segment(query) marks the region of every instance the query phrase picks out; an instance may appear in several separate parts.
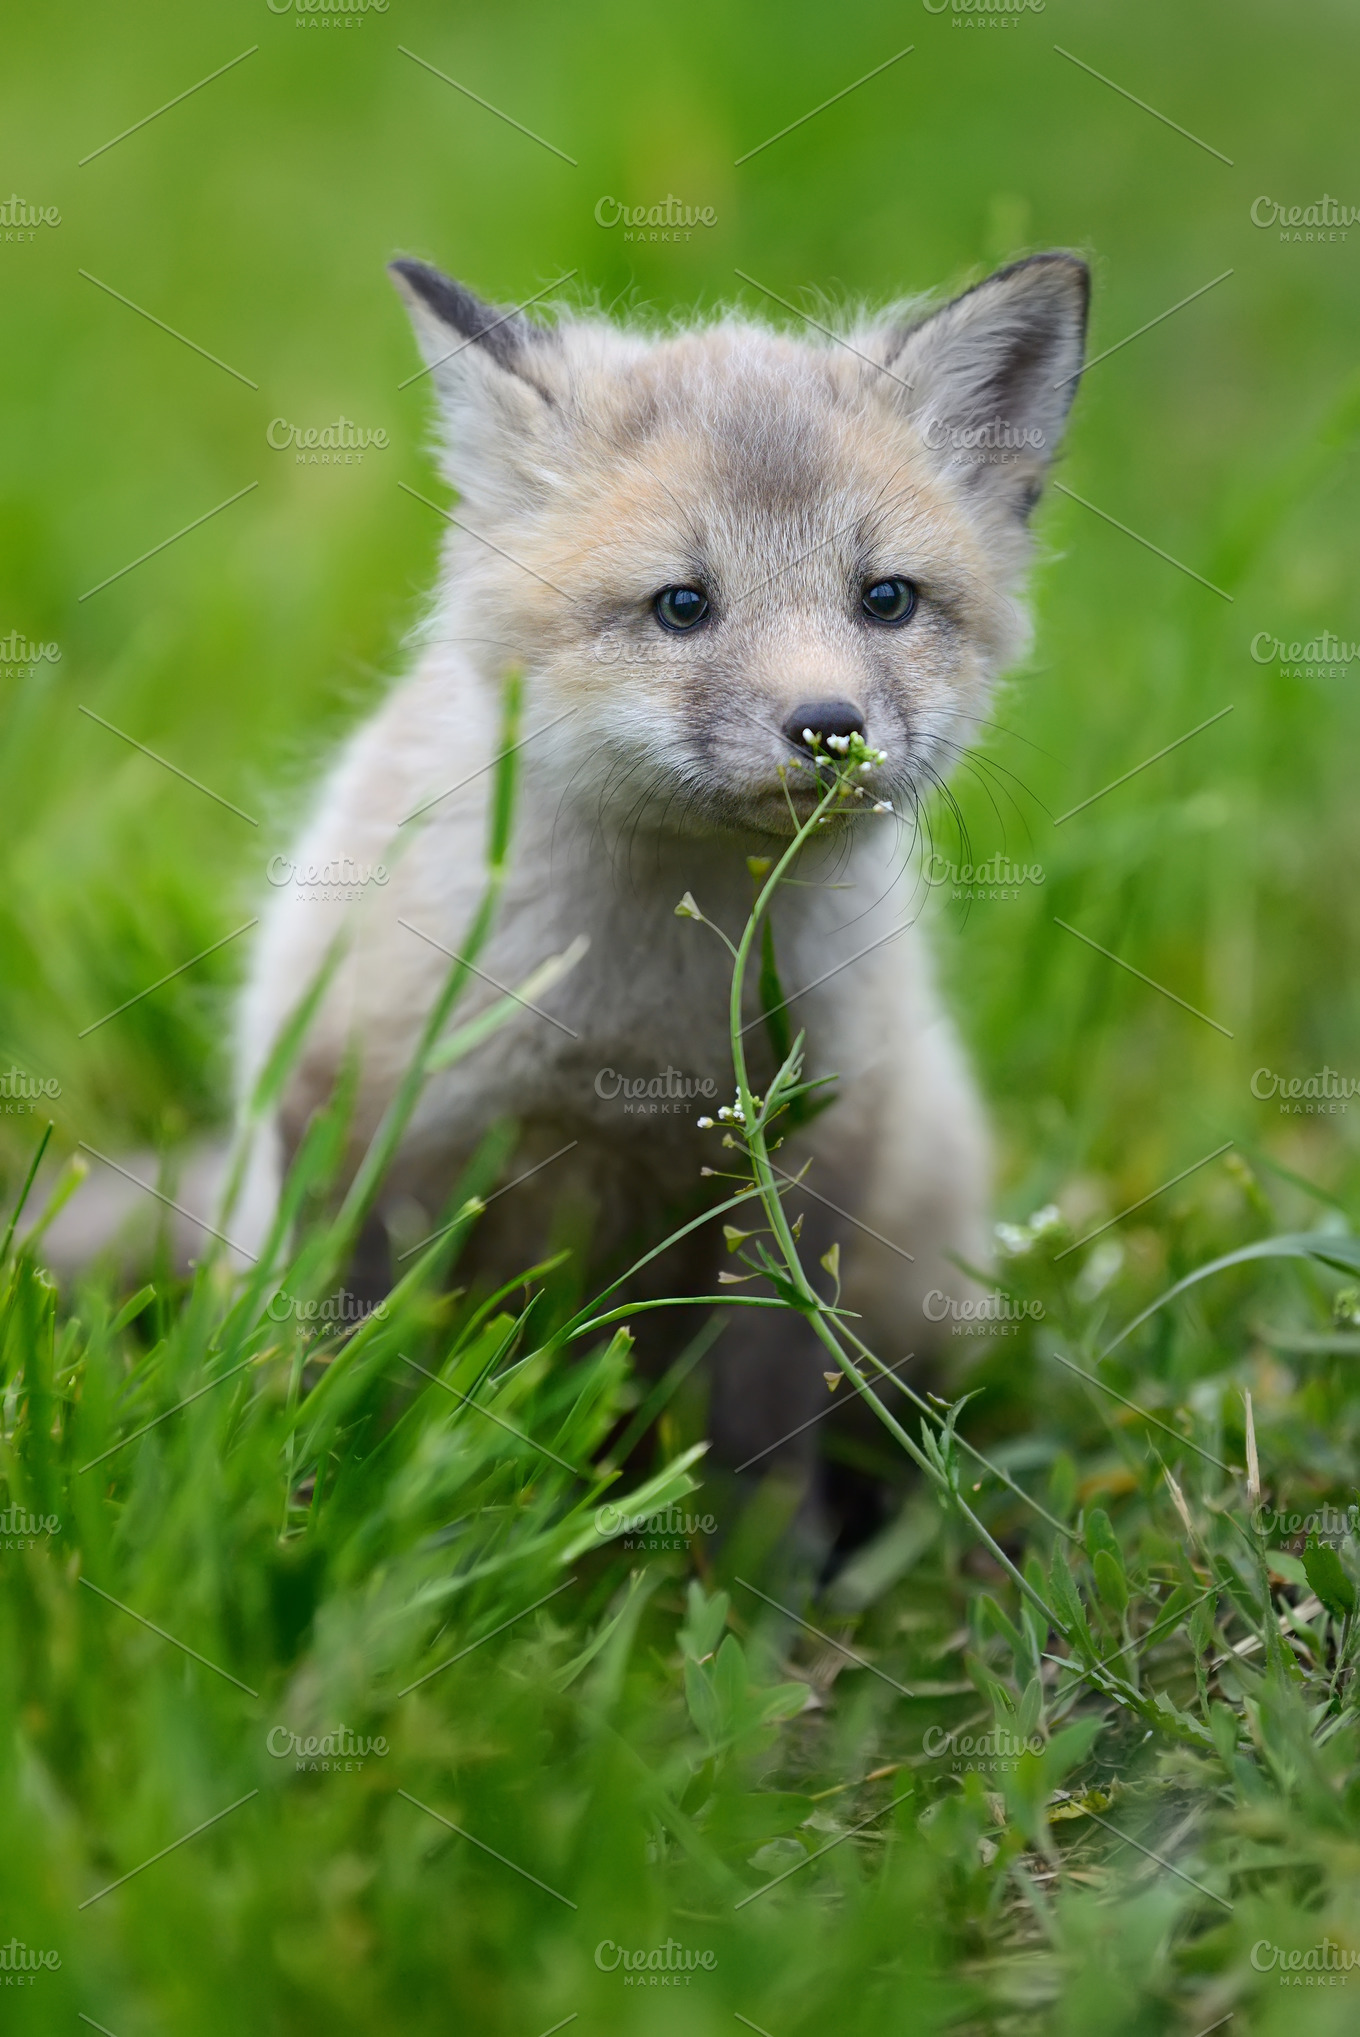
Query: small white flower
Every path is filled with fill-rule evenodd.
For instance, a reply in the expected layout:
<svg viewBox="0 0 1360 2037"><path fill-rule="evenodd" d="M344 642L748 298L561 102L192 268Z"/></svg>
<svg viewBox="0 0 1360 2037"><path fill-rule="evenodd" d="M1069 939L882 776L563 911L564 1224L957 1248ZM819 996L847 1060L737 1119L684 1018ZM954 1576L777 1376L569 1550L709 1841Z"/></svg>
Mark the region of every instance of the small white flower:
<svg viewBox="0 0 1360 2037"><path fill-rule="evenodd" d="M735 1114L729 1106L721 1106L718 1111L718 1119L723 1122L730 1122Z"/></svg>
<svg viewBox="0 0 1360 2037"><path fill-rule="evenodd" d="M1064 1221L1060 1210L1057 1205L1050 1203L1034 1213L1029 1220L1029 1231L1036 1237L1063 1227Z"/></svg>
<svg viewBox="0 0 1360 2037"><path fill-rule="evenodd" d="M817 741L811 728L804 728L802 732L802 737L804 741L810 745Z"/></svg>
<svg viewBox="0 0 1360 2037"><path fill-rule="evenodd" d="M1023 1256L1030 1250L1033 1240L1027 1228L1008 1223L1002 1222L995 1225L995 1234L999 1245L1007 1256Z"/></svg>
<svg viewBox="0 0 1360 2037"><path fill-rule="evenodd" d="M697 1121L698 1128L705 1129L713 1128L715 1122L713 1118L708 1116L700 1116Z"/></svg>

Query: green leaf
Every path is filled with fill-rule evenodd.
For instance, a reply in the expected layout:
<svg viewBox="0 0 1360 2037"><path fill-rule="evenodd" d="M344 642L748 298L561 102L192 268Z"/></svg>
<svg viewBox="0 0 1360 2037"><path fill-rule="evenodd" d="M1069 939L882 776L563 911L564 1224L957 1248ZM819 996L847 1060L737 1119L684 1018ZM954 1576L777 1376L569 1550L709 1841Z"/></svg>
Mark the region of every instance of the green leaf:
<svg viewBox="0 0 1360 2037"><path fill-rule="evenodd" d="M126 1302L109 1325L108 1334L111 1339L121 1333L156 1297L156 1288L152 1285L144 1286Z"/></svg>
<svg viewBox="0 0 1360 2037"><path fill-rule="evenodd" d="M1209 1724L1215 1747L1225 1765L1230 1763L1238 1741L1239 1733L1239 1723L1237 1715L1230 1707L1217 1701L1212 1701L1209 1708Z"/></svg>
<svg viewBox="0 0 1360 2037"><path fill-rule="evenodd" d="M1054 1553L1050 1574L1050 1603L1059 1616L1070 1642L1093 1660L1096 1652L1083 1607L1063 1549L1059 1546Z"/></svg>
<svg viewBox="0 0 1360 2037"><path fill-rule="evenodd" d="M791 1050L791 1032L788 1007L782 987L777 963L772 920L767 915L762 926L758 991L763 1018L776 1063L781 1065L788 1060Z"/></svg>
<svg viewBox="0 0 1360 2037"><path fill-rule="evenodd" d="M1105 1550L1114 1560L1122 1565L1120 1548L1107 1513L1103 1509L1094 1508L1087 1517L1085 1524L1085 1542L1088 1553L1093 1560L1098 1550Z"/></svg>
<svg viewBox="0 0 1360 2037"><path fill-rule="evenodd" d="M1027 1738L1036 1731L1042 1713L1043 1691L1041 1678L1036 1674L1030 1681L1023 1692L1019 1708L1017 1727L1020 1738Z"/></svg>
<svg viewBox="0 0 1360 2037"><path fill-rule="evenodd" d="M1027 1636L1018 1628L990 1594L981 1594L977 1602L979 1612L984 1623L989 1624L1010 1648L1014 1659L1017 1684L1024 1684L1037 1673L1038 1665L1037 1653L1031 1648Z"/></svg>
<svg viewBox="0 0 1360 2037"><path fill-rule="evenodd" d="M1333 1618L1339 1620L1349 1617L1355 1610L1357 1599L1355 1587L1346 1573L1334 1548L1329 1544L1319 1542L1311 1536L1303 1556L1304 1567L1311 1588Z"/></svg>
<svg viewBox="0 0 1360 2037"><path fill-rule="evenodd" d="M715 1654L725 1628L730 1602L728 1593L720 1592L709 1598L697 1580L691 1580L687 1588L687 1616L677 1635L683 1656L697 1662Z"/></svg>
<svg viewBox="0 0 1360 2037"><path fill-rule="evenodd" d="M1102 1547L1096 1551L1092 1560L1096 1586L1102 1600L1122 1619L1130 1598L1121 1562L1116 1555Z"/></svg>
<svg viewBox="0 0 1360 2037"><path fill-rule="evenodd" d="M1102 1361L1165 1305L1202 1281L1223 1270L1256 1260L1272 1258L1313 1258L1346 1272L1360 1272L1360 1239L1326 1231L1299 1234L1285 1234L1260 1240L1204 1264L1166 1290L1126 1325L1100 1355Z"/></svg>

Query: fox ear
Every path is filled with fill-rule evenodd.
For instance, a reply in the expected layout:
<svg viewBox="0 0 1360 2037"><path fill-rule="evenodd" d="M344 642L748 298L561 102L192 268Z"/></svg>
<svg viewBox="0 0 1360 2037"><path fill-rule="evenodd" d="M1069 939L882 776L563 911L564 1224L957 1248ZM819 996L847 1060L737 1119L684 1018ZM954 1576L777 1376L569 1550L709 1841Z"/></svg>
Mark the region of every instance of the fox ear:
<svg viewBox="0 0 1360 2037"><path fill-rule="evenodd" d="M884 363L889 373L908 388L891 392L917 420L926 446L949 474L964 484L983 514L1025 518L1033 507L1061 437L1082 369L1090 285L1088 265L1068 253L1050 253L1029 258L1001 270L904 333L889 336Z"/></svg>
<svg viewBox="0 0 1360 2037"><path fill-rule="evenodd" d="M556 348L553 334L531 324L520 312L497 310L433 267L404 258L389 264L389 272L407 305L426 367L437 391L446 432L445 467L448 479L466 496L495 503L499 497L520 506L532 485L557 403L550 386Z"/></svg>

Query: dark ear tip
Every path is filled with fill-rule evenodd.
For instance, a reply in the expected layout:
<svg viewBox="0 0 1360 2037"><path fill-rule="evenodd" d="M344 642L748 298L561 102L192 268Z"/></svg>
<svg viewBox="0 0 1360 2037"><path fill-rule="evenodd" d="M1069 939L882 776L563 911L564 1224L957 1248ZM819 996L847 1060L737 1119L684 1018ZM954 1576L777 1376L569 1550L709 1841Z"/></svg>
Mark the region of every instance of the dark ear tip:
<svg viewBox="0 0 1360 2037"><path fill-rule="evenodd" d="M434 303L442 288L447 289L450 281L432 266L414 258L398 258L387 264L387 271L398 287L417 296L427 303Z"/></svg>
<svg viewBox="0 0 1360 2037"><path fill-rule="evenodd" d="M986 281L991 282L1046 268L1055 273L1065 271L1067 281L1079 288L1084 301L1089 301L1092 284L1090 265L1083 257L1069 250L1053 249L1022 258L996 271Z"/></svg>

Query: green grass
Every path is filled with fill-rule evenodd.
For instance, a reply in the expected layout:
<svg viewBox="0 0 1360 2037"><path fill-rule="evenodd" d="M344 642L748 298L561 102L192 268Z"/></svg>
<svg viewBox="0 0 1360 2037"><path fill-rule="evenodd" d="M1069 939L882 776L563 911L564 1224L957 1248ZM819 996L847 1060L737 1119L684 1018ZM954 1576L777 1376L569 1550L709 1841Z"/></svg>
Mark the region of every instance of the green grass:
<svg viewBox="0 0 1360 2037"><path fill-rule="evenodd" d="M58 1083L53 1151L174 1142L226 1116L225 1044L241 949L228 947L83 1040L80 1029L249 917L324 755L382 692L428 587L441 526L396 483L433 491L426 394L383 261L419 251L508 303L549 285L665 314L732 298L739 266L782 294L879 295L956 284L1029 247L1077 245L1095 262L1097 355L1227 268L1234 275L1089 373L1058 479L1223 591L1217 594L1055 491L1041 512L1036 646L957 785L971 847L936 820L942 855L1040 864L1016 900L935 904L946 977L1001 1132L1006 1288L1044 1313L986 1344L958 1430L992 1470L911 1414L907 1432L931 1464L885 1537L803 1615L873 1668L786 1621L737 1579L786 1601L774 1494L723 1548L626 1549L596 1524L600 1504L705 1510L697 1373L670 1396L636 1506L604 1455L645 1397L615 1326L563 1343L586 1298L561 1267L484 1315L443 1295L460 1229L329 1359L208 1262L187 1289L159 1262L141 1299L91 1283L57 1296L31 1253L4 1262L2 1504L59 1524L0 1554L0 1932L62 1959L3 2003L15 2031L259 2032L586 2031L1015 2031L1173 2033L1349 2029L1359 1977L1301 1995L1251 1966L1252 1945L1360 1947L1350 1580L1281 1531L1251 1531L1245 1393L1270 1508L1302 1517L1356 1496L1355 1111L1310 1117L1252 1096L1252 1072L1356 1074L1356 680L1254 662L1254 636L1360 638L1346 539L1356 515L1358 240L1297 247L1249 224L1253 198L1345 201L1356 22L1340 5L1050 6L1007 31L968 32L922 10L540 8L454 17L419 0L327 34L242 3L203 13L139 2L107 23L60 3L9 26L2 82L7 186L62 215L5 263L0 629L61 645L60 662L5 677L0 809L11 877L0 906L3 1061ZM303 470L264 443L271 417L321 424L341 411L394 441L350 471ZM638 202L670 192L719 216L691 245L631 248L592 217L601 194ZM684 1989L627 1987L593 1952L666 1942L715 1955ZM296 1772L267 1736L344 1726L387 1747L348 1773ZM997 1723L1045 1748L995 1773L929 1750ZM738 170L732 159L911 40L914 54ZM403 43L578 159L574 170L410 62ZM1057 42L1235 159L1230 168L1053 53ZM255 42L238 68L80 169L77 159ZM42 1119L2 1118L6 1208L14 1208ZM343 1241L308 1221L294 1286L322 1295ZM85 705L256 818L252 828L79 713ZM254 392L107 297L84 268L260 384ZM252 481L252 494L98 594L87 589ZM1273 1238L1304 1236L1296 1257L1244 1256L1152 1308L1195 1270ZM1227 706L1214 725L1057 827L1056 818ZM108 1884L244 1798L219 1824L82 1910ZM1104 959L1057 919L1176 993L1231 1038ZM504 1151L490 1146L451 1203L494 1184Z"/></svg>

